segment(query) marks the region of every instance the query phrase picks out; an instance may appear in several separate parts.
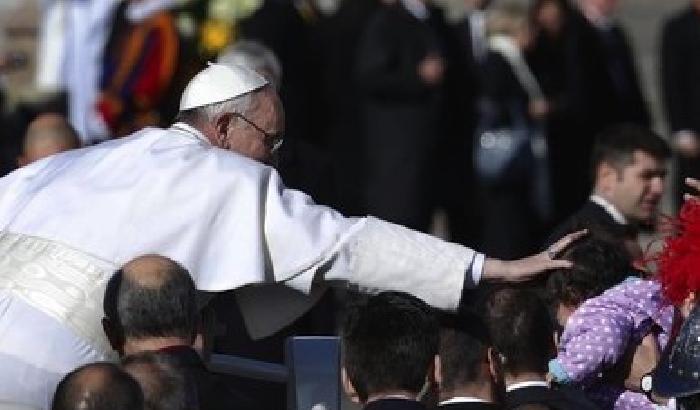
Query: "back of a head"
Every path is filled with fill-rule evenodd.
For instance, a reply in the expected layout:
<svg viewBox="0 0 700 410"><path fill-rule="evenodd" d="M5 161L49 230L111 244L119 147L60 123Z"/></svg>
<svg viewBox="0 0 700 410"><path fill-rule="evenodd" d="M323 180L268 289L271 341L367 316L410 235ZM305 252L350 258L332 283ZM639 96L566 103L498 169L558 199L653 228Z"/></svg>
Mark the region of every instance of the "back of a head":
<svg viewBox="0 0 700 410"><path fill-rule="evenodd" d="M193 281L187 270L172 260L156 255L146 255L133 260L117 271L109 281L105 292L104 305L105 316L119 331L124 339L143 339L157 337L176 337L192 341L196 330L197 320L196 292Z"/></svg>
<svg viewBox="0 0 700 410"><path fill-rule="evenodd" d="M570 246L560 257L574 263L573 268L553 271L550 275L547 282L547 289L548 297L553 305L561 304L571 307L576 307L588 299L600 295L606 290L619 284L633 272L630 259L623 245L614 241L614 237L609 236L603 231L591 229L588 235Z"/></svg>
<svg viewBox="0 0 700 410"><path fill-rule="evenodd" d="M143 392L145 405L145 410L197 410L197 394L193 382L178 365L166 353L152 352L142 352L137 354L125 357L122 362L125 371L137 380Z"/></svg>
<svg viewBox="0 0 700 410"><path fill-rule="evenodd" d="M343 328L342 337L344 364L347 374L361 401L365 402L370 395L393 391L406 391L418 394L425 383L431 363L437 353L439 328L436 319L428 305L414 296L399 292L385 292L368 298L362 303L350 308Z"/></svg>
<svg viewBox="0 0 700 410"><path fill-rule="evenodd" d="M58 114L48 113L39 116L30 123L24 138L22 155L19 159L19 165L25 165L57 153L77 148L80 146L80 140L76 131L70 124L65 117Z"/></svg>
<svg viewBox="0 0 700 410"><path fill-rule="evenodd" d="M481 378L488 378L489 374L482 374L481 370L488 349L491 345L489 338L488 330L481 317L471 312L462 312L458 315L444 315L441 321L439 352L442 379L440 387L442 391L450 392L470 384L485 381Z"/></svg>
<svg viewBox="0 0 700 410"><path fill-rule="evenodd" d="M144 401L142 392L136 380L113 363L93 363L81 367L66 375L58 386L53 398L52 410L136 410L143 409Z"/></svg>
<svg viewBox="0 0 700 410"><path fill-rule="evenodd" d="M504 372L516 376L523 373L547 374L548 369L548 363L554 354L553 327L547 307L537 294L529 290L513 288L503 288L493 292L487 300L484 307L484 319L489 329L491 340L501 359Z"/></svg>
<svg viewBox="0 0 700 410"><path fill-rule="evenodd" d="M652 130L646 127L634 124L620 124L608 128L598 135L595 142L591 158L591 172L595 181L598 169L601 164L605 163L619 170L632 163L634 152L641 151L656 159L662 160L669 159L671 152L668 143Z"/></svg>

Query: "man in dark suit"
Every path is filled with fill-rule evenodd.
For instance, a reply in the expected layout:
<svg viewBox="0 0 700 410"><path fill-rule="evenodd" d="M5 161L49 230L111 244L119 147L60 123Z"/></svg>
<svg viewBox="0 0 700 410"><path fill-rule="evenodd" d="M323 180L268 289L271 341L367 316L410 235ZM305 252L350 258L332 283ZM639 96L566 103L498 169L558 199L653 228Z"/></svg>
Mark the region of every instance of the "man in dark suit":
<svg viewBox="0 0 700 410"><path fill-rule="evenodd" d="M605 76L598 79L600 83L587 85L593 87L600 87L601 92L598 99L591 102L600 106L600 113L605 121L604 126L622 122L629 122L649 126L650 118L647 106L641 88L635 64L633 53L624 30L614 17L617 7L617 0L578 0L579 8L583 19L575 19L582 32L587 31L593 36L589 38L596 43L591 46L596 48L602 58L593 63L606 69Z"/></svg>
<svg viewBox="0 0 700 410"><path fill-rule="evenodd" d="M502 408L496 402L498 379L495 351L492 347L487 329L480 317L472 313L463 312L459 315L443 318L440 333L439 358L435 371L435 379L439 387L440 409L449 410L497 410Z"/></svg>
<svg viewBox="0 0 700 410"><path fill-rule="evenodd" d="M428 6L424 0L399 0L377 10L369 21L359 45L357 59L357 84L363 94L361 101L365 130L367 157L367 212L375 216L425 232L429 228L433 203L435 152L440 134L439 130L446 68L443 34L446 26L439 9Z"/></svg>
<svg viewBox="0 0 700 410"><path fill-rule="evenodd" d="M525 405L542 405L549 409L562 410L579 409L596 409L581 392L574 389L554 388L547 382L548 362L554 356L555 348L553 335L554 330L547 307L533 291L511 288L504 288L491 293L484 306L485 315L484 319L488 326L492 342L495 347L505 386L505 409L515 409Z"/></svg>
<svg viewBox="0 0 700 410"><path fill-rule="evenodd" d="M437 321L430 309L423 301L411 295L399 292L385 292L368 298L349 309L342 333L342 345L344 354L343 371L343 384L347 393L357 401L363 404L365 410L421 410L426 409L419 401L421 394L429 383L433 370L438 347L438 326Z"/></svg>
<svg viewBox="0 0 700 410"><path fill-rule="evenodd" d="M664 182L670 150L666 142L648 128L631 124L622 124L608 129L599 135L596 141L591 160L591 169L594 180L593 189L588 201L550 236L550 243L571 229L580 229L593 226L604 230L617 239L626 243L632 259L638 256L640 251L637 241L637 231L639 227L653 225L658 212L658 206L664 192Z"/></svg>
<svg viewBox="0 0 700 410"><path fill-rule="evenodd" d="M193 381L199 410L238 409L258 409L245 395L229 388L221 379L207 371L198 353L192 347L196 337L199 323L195 287L190 275L185 269L175 262L162 256L148 255L134 259L115 273L108 283L105 293L103 327L111 345L122 357L152 351L162 353L185 373L186 378Z"/></svg>
<svg viewBox="0 0 700 410"><path fill-rule="evenodd" d="M690 6L668 20L663 28L661 64L663 96L668 123L673 134L673 140L679 159L679 169L675 189L679 200L682 190L682 179L687 176L696 177L700 176L700 85L697 80L697 74L700 69L700 1L692 0Z"/></svg>

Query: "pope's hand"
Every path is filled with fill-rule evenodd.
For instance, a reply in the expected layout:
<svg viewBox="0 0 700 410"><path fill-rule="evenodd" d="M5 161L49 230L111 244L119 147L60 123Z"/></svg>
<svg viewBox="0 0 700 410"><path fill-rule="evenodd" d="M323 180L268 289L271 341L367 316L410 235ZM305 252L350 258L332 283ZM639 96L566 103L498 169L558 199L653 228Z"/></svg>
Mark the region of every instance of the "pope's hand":
<svg viewBox="0 0 700 410"><path fill-rule="evenodd" d="M556 242L545 251L525 258L513 261L503 261L495 259L486 259L484 266L484 270L482 280L502 282L523 282L531 279L544 272L555 269L567 269L572 267L572 262L566 260L556 259L556 256L566 249L571 244L587 234L587 230L582 230L567 235Z"/></svg>

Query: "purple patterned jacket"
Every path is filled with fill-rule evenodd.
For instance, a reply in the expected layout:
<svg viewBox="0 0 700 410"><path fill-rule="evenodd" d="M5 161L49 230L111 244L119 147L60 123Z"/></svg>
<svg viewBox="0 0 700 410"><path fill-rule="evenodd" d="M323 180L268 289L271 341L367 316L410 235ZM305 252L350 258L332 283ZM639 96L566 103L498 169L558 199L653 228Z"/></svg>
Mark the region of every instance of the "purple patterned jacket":
<svg viewBox="0 0 700 410"><path fill-rule="evenodd" d="M568 320L559 345L557 357L550 362L550 372L557 383L578 385L603 409L625 410L630 409L640 410L664 408L650 402L644 394L634 392L605 383L602 378L606 370L611 368L622 358L629 346L637 344L656 327L657 341L661 349L665 348L672 332L674 313L674 308L662 295L660 284L656 281L631 278L608 290L599 296L585 301Z"/></svg>

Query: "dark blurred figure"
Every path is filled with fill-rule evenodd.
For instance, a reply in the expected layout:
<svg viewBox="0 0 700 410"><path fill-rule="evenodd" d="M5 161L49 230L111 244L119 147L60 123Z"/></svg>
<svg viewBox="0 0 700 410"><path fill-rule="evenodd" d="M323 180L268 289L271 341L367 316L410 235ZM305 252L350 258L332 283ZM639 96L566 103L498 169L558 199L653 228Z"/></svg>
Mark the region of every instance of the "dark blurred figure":
<svg viewBox="0 0 700 410"><path fill-rule="evenodd" d="M81 367L66 375L58 386L53 399L52 410L139 410L144 409L144 396L138 383L128 374L113 363L93 363Z"/></svg>
<svg viewBox="0 0 700 410"><path fill-rule="evenodd" d="M546 159L546 152L536 151L536 147L544 148L544 133L542 122L547 112L547 104L538 83L526 63L523 54L531 39L527 10L516 2L508 2L492 10L489 16L487 29L489 33L487 54L481 65L481 90L479 102L479 122L474 138L474 158L483 218L482 234L483 248L489 253L507 259L521 257L532 250L533 239L539 234L547 215L546 206L550 202L540 195L547 193L538 188L548 186L548 177L538 172Z"/></svg>
<svg viewBox="0 0 700 410"><path fill-rule="evenodd" d="M490 340L488 330L480 317L472 313L465 313L458 316L454 315L443 318L441 325L439 351L439 361L436 367L436 381L439 387L440 409L449 410L497 410L502 408L498 401L500 394L500 379L497 353Z"/></svg>
<svg viewBox="0 0 700 410"><path fill-rule="evenodd" d="M491 0L464 0L468 11L463 18L452 25L447 51L448 63L446 70L446 109L442 126L444 135L438 148L438 199L447 212L450 241L472 246L479 244L480 224L478 201L474 201L475 176L473 170L473 147L472 140L477 124L476 102L480 92L479 65L484 59L488 49L486 34L486 12Z"/></svg>
<svg viewBox="0 0 700 410"><path fill-rule="evenodd" d="M446 60L443 34L447 32L441 11L421 0L400 0L382 7L374 13L364 32L357 54L357 82L363 93L362 103L367 155L367 197L368 213L417 230L428 231L433 208L436 148L440 138L440 116L443 105Z"/></svg>
<svg viewBox="0 0 700 410"><path fill-rule="evenodd" d="M433 372L439 341L439 327L436 318L428 305L414 296L400 292L384 292L367 298L349 310L342 332L343 364L343 384L347 393L363 404L365 410L421 410L425 408L419 401L421 393L428 384Z"/></svg>
<svg viewBox="0 0 700 410"><path fill-rule="evenodd" d="M80 147L80 140L76 131L63 115L52 113L47 113L40 115L31 122L24 137L22 155L18 157L17 161L19 166L23 166L52 155L58 153Z"/></svg>
<svg viewBox="0 0 700 410"><path fill-rule="evenodd" d="M144 410L199 410L197 393L194 387L192 379L187 377L185 373L173 360L167 353L145 351L134 355L128 356L121 362L125 371L131 375L140 384L144 397ZM236 403L222 403L221 408L237 409Z"/></svg>
<svg viewBox="0 0 700 410"><path fill-rule="evenodd" d="M146 255L133 260L115 273L108 283L105 293L103 327L113 348L123 357L149 351L158 351L183 370L185 374L194 383L200 410L229 409L234 403L236 409L258 409L247 397L229 388L221 378L208 372L201 358L192 346L198 330L199 321L194 283L186 270L175 262L162 256Z"/></svg>
<svg viewBox="0 0 700 410"><path fill-rule="evenodd" d="M583 36L592 36L588 40L596 42L590 46L597 49L599 60L595 60L588 63L599 65L604 71L599 78L588 78L596 82L583 85L589 87L600 88L591 103L598 106L597 112L600 113L603 126L621 122L630 122L646 126L650 126L650 118L647 106L641 88L635 64L633 52L624 29L615 18L619 0L578 0L580 12L579 18L574 18L574 22L579 25Z"/></svg>
<svg viewBox="0 0 700 410"><path fill-rule="evenodd" d="M548 409L565 410L593 410L597 408L587 400L580 391L561 387L552 389L547 381L548 363L555 353L554 330L547 307L536 294L527 290L511 288L503 288L492 293L485 305L485 319L499 360L505 387L505 409L515 409L525 405L541 405Z"/></svg>
<svg viewBox="0 0 700 410"><path fill-rule="evenodd" d="M554 220L561 220L576 209L588 194L589 184L587 164L592 138L586 124L588 120L586 114L587 96L583 93L590 84L581 84L584 78L576 37L571 21L572 9L567 0L536 0L532 3L531 14L533 27L534 41L527 53L528 61L547 99L549 108L546 119L547 137L554 207Z"/></svg>
<svg viewBox="0 0 700 410"><path fill-rule="evenodd" d="M700 69L700 0L691 0L690 6L667 21L663 30L661 63L663 96L667 119L673 135L672 141L678 156L678 169L674 189L678 205L682 204L683 177L700 177L700 86L696 80L696 75Z"/></svg>
<svg viewBox="0 0 700 410"><path fill-rule="evenodd" d="M163 98L170 88L178 66L178 55L180 51L180 42L173 17L164 5L143 6L137 14L138 3L145 0L126 0L119 5L112 23L112 29L104 53L100 86L101 92L97 102L97 108L113 137L121 137L147 126L163 126L170 123L164 117L162 108Z"/></svg>
<svg viewBox="0 0 700 410"><path fill-rule="evenodd" d="M323 23L321 34L325 36L323 84L323 101L327 108L327 118L317 118L318 121L325 121L325 131L327 136L329 149L332 154L336 181L337 209L348 215L363 215L367 214L365 201L366 171L366 153L361 111L361 94L355 74L356 61L360 39L370 18L380 5L380 0L343 0L337 12Z"/></svg>

